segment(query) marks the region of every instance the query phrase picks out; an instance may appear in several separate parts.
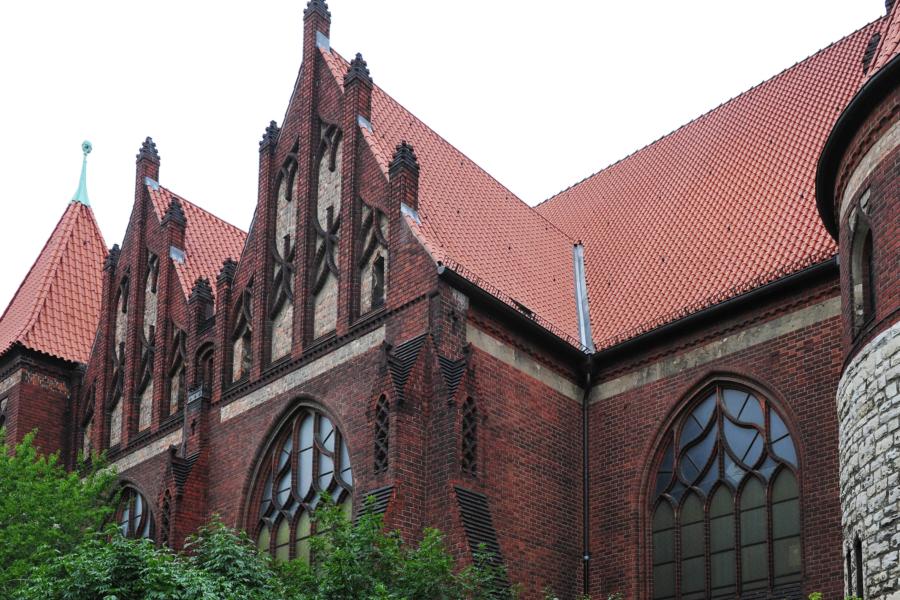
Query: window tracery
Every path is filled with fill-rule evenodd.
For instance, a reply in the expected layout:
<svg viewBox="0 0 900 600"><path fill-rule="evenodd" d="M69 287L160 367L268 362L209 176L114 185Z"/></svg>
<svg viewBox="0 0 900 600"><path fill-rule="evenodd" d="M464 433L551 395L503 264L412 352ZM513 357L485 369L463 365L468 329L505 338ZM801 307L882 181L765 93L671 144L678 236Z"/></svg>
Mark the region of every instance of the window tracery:
<svg viewBox="0 0 900 600"><path fill-rule="evenodd" d="M122 490L116 513L116 520L120 533L127 538L138 539L142 538L153 539L155 532L154 520L150 509L150 505L142 494L132 486L126 486Z"/></svg>
<svg viewBox="0 0 900 600"><path fill-rule="evenodd" d="M384 306L386 296L385 278L388 265L388 257L387 253L388 245L386 233L388 229L388 218L379 210L361 202L362 208L361 237L362 245L358 266L360 278L360 315Z"/></svg>
<svg viewBox="0 0 900 600"><path fill-rule="evenodd" d="M312 268L313 324L313 337L318 338L336 329L338 305L339 253L339 240L341 221L341 193L342 133L335 125L322 124L319 154L318 184L315 209L312 221L315 237L315 251Z"/></svg>
<svg viewBox="0 0 900 600"><path fill-rule="evenodd" d="M802 572L799 511L798 458L791 434L779 413L764 397L745 387L721 383L707 389L689 411L667 432L663 455L656 472L651 496L653 599L689 599L731 597L757 590L774 590L799 583Z"/></svg>
<svg viewBox="0 0 900 600"><path fill-rule="evenodd" d="M271 359L276 360L288 354L291 348L293 336L293 295L294 263L296 244L296 204L293 200L297 170L296 144L278 174L276 181L275 234L271 249L274 264L272 286L270 316L272 323Z"/></svg>
<svg viewBox="0 0 900 600"><path fill-rule="evenodd" d="M244 290L236 314L232 346L232 380L236 381L248 376L252 365L252 296L250 284L248 288Z"/></svg>
<svg viewBox="0 0 900 600"><path fill-rule="evenodd" d="M310 557L310 538L315 535L315 522L310 518L326 492L335 503L341 506L349 517L352 511L353 479L348 447L341 433L326 415L310 407L303 406L281 426L261 464L254 486L257 503L251 510L257 520L256 538L259 549L270 553L278 562L297 558L308 561Z"/></svg>
<svg viewBox="0 0 900 600"><path fill-rule="evenodd" d="M121 442L123 409L122 400L124 385L126 358L126 347L125 340L127 328L127 318L129 287L129 281L126 276L120 284L117 297L114 319L115 326L112 352L112 376L110 392L108 441L110 447L116 446Z"/></svg>
<svg viewBox="0 0 900 600"><path fill-rule="evenodd" d="M138 382L139 406L138 430L143 431L150 427L152 418L153 395L154 391L153 372L156 344L155 340L158 308L157 287L159 260L152 252L148 257L148 266L145 284L143 322L141 332L141 344L140 373Z"/></svg>
<svg viewBox="0 0 900 600"><path fill-rule="evenodd" d="M169 372L170 384L169 395L168 414L173 415L177 413L185 403L187 395L186 352L186 333L177 327L173 327L173 337L171 351L172 360Z"/></svg>

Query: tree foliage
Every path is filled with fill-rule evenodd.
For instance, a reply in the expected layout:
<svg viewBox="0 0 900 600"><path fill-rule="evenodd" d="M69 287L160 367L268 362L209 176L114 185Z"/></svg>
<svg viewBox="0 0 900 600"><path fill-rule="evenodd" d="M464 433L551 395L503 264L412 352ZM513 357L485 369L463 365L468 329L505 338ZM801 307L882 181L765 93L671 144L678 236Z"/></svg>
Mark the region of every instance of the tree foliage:
<svg viewBox="0 0 900 600"><path fill-rule="evenodd" d="M188 541L184 553L177 554L148 540L128 540L120 536L114 528L89 538L73 551L56 555L32 572L29 582L15 593L18 600L94 600L180 599L317 600L485 600L496 597L505 577L502 572L483 563L457 570L455 561L445 547L439 531L427 530L418 545L405 544L397 533L384 531L380 517L365 513L356 524L347 521L339 508L323 503L314 516L320 533L311 541L314 558L312 566L299 561L278 565L267 555L258 552L245 533L232 530L215 519Z"/></svg>
<svg viewBox="0 0 900 600"><path fill-rule="evenodd" d="M94 467L89 469L82 464L77 472L69 472L60 464L58 454L47 456L41 454L33 445L34 433L29 434L13 449L5 441L5 430L0 429L0 595L7 594L24 580L34 568L63 553L70 552L94 532L100 530L110 515L110 493L115 480L114 473Z"/></svg>
<svg viewBox="0 0 900 600"><path fill-rule="evenodd" d="M505 584L506 576L502 569L491 565L487 556L477 556L474 564L457 571L455 561L447 550L440 531L427 528L419 545L406 544L397 532L384 532L381 517L365 511L354 525L346 520L338 508L327 506L318 510L316 516L318 530L324 532L311 540L314 559L311 565L297 562L287 565L292 596L298 600L330 600L338 598L351 598L363 600L479 600L491 598L514 597L514 592Z"/></svg>

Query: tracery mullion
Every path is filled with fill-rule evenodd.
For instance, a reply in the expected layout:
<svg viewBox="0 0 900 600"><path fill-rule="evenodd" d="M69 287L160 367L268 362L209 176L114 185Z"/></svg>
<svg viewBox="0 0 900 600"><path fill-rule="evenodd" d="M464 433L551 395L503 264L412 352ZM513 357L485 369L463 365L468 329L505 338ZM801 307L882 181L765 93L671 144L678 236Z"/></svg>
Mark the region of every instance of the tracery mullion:
<svg viewBox="0 0 900 600"><path fill-rule="evenodd" d="M743 581L742 572L741 518L740 501L743 481L739 481L735 488L732 497L732 504L734 519L734 549L735 571L735 588L739 596L742 592ZM725 410L724 394L722 386L718 385L716 389L717 401L717 405L719 408L720 418L723 422L720 433L723 453L727 452L737 464L743 466L742 462L737 460L734 456L725 438L724 428ZM724 475L724 459L721 461L723 465L723 480L727 484L727 480Z"/></svg>
<svg viewBox="0 0 900 600"><path fill-rule="evenodd" d="M679 448L679 453L678 468L675 474L678 479L689 489L697 489L693 484L701 480L708 471L710 464L714 459L716 455L714 450L703 464L698 466L688 454L690 450L704 442L713 427L718 427L716 439L713 449L722 435L722 427L718 420L718 415L714 418L710 418L706 426L702 428L699 434L692 440L683 447ZM698 472L693 481L689 481L684 478L681 473L680 463L682 458L686 459L696 468ZM683 426L679 432L679 442L684 429ZM699 425L701 424L691 415L695 422Z"/></svg>

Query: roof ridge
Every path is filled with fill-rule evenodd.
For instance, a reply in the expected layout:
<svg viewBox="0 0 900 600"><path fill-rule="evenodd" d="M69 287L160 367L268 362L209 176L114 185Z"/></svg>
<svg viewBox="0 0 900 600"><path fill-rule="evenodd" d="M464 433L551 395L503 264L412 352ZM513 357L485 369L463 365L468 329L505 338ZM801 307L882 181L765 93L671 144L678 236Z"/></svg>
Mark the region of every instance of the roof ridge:
<svg viewBox="0 0 900 600"><path fill-rule="evenodd" d="M722 108L756 91L760 88L777 80L793 69L815 58L851 37L870 27L886 19L885 15L867 23L862 26L789 66L772 76L754 85L740 93L724 101L701 114L631 152L623 157L588 175L535 205L535 210L559 197L589 180L615 167L665 139L703 119Z"/></svg>
<svg viewBox="0 0 900 600"><path fill-rule="evenodd" d="M477 162L470 157L415 114L378 84L374 84L374 88L379 90L404 111L417 120L425 128L436 136L443 143L450 147L467 161L497 184L513 198L538 216L566 239L569 243L575 243L575 239L546 217L540 213L522 199ZM321 52L330 52L338 58L349 67L349 62L338 52L333 47L329 50L320 47Z"/></svg>

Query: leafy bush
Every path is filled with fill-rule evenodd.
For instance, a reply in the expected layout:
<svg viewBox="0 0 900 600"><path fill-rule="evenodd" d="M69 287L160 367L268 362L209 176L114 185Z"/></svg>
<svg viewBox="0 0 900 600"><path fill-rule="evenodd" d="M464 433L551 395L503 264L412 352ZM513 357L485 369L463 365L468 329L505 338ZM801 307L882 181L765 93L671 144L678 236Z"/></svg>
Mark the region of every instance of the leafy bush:
<svg viewBox="0 0 900 600"><path fill-rule="evenodd" d="M338 507L323 504L315 515L320 534L311 541L315 559L312 566L296 561L282 565L275 564L268 555L259 553L245 534L226 527L216 518L189 540L182 555L156 546L150 540L127 540L113 527L89 538L71 552L58 554L33 571L29 580L14 596L18 600L91 600L98 598L110 600L167 599L327 600L344 599L375 600L484 600L497 597L506 575L500 569L485 565L485 560L456 572L454 559L445 548L440 532L427 530L420 545L406 545L396 533L384 532L380 517L365 514L356 525L346 520Z"/></svg>
<svg viewBox="0 0 900 600"><path fill-rule="evenodd" d="M363 600L455 600L515 597L515 591L506 584L506 575L502 568L491 565L488 556L476 556L475 563L457 572L455 561L445 547L441 533L433 529L424 530L422 541L416 546L405 544L397 532L384 532L381 517L364 511L355 525L344 518L339 508L328 505L319 508L315 517L320 534L312 539L311 545L314 558L312 565L296 562L287 566L292 587L292 598L299 600L331 600L337 598L351 598Z"/></svg>
<svg viewBox="0 0 900 600"><path fill-rule="evenodd" d="M5 430L0 429L0 541L0 596L17 587L35 566L41 565L61 553L70 552L95 532L100 530L111 514L110 496L115 480L114 472L98 468L100 461L95 459L95 467L89 468L81 463L77 472L68 472L59 462L58 454L43 456L33 445L34 433L27 434L21 442L11 449L5 440Z"/></svg>

